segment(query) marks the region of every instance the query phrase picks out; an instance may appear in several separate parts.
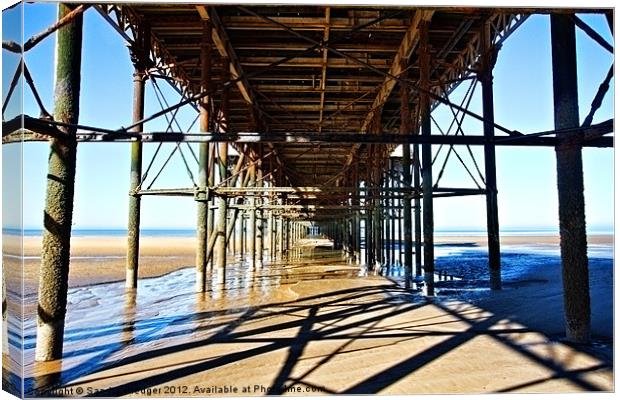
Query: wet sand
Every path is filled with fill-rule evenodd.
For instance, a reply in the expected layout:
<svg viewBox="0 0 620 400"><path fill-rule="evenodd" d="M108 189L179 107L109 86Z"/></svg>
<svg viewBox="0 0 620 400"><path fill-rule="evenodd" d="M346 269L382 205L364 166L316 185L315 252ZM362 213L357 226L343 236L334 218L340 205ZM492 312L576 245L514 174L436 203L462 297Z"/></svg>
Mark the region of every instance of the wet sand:
<svg viewBox="0 0 620 400"><path fill-rule="evenodd" d="M558 283L537 281L501 292L502 298L459 299L442 296L429 301L418 293L406 291L392 281L343 262L339 252L306 247L293 253L296 259L251 271L245 265L230 266L224 287L210 286L207 294L193 294L193 270L184 268L155 279L141 279L137 293L123 288L122 282L70 288L63 362L34 363L34 317L25 320L26 389L31 395L172 397L177 396L245 396L275 394L297 395L378 393L383 394L519 392L536 393L613 390L613 362L596 351L595 346L578 347L564 344L535 323L525 324L514 309L515 302L525 307L529 296L536 292L539 300ZM552 295L546 301L557 302L558 298Z"/></svg>
<svg viewBox="0 0 620 400"><path fill-rule="evenodd" d="M387 278L375 276L342 261L339 252L307 247L288 262L252 271L242 264L229 266L225 289L212 285L204 295L193 294L193 270L183 269L158 278L141 280L137 293L124 289L121 283L111 283L70 289L63 362L26 363L26 388L28 393L41 395L160 396L240 396L274 394L309 395L341 393L418 394L422 393L555 392L613 390L613 362L596 350L596 346L570 346L544 330L547 314L530 312L530 323L515 312L515 303L523 310L539 302L559 302L561 298L544 295L557 289L558 281L536 280L505 290L497 297L484 296L467 300L447 296L429 300L414 292L408 292ZM35 338L33 317L25 321L25 360L32 360ZM603 313L611 319L611 309L593 308L593 313ZM602 293L594 287L593 298Z"/></svg>
<svg viewBox="0 0 620 400"><path fill-rule="evenodd" d="M125 280L126 252L126 237L93 237L77 236L72 238L71 247L72 258L69 279L69 286L74 287ZM173 271L195 265L195 237L159 237L145 236L141 238L139 278L157 277ZM28 295L35 294L38 286L38 270L40 265L41 237L24 237L23 243L24 265L23 271L24 293ZM501 245L510 247L523 245L538 246L559 245L559 237L555 235L544 236L502 236ZM439 245L450 245L458 243L465 243L484 248L486 244L486 236L437 236L435 243ZM20 244L18 237L4 236L5 253L20 254ZM588 243L592 245L609 244L613 243L613 235L593 235L588 237ZM9 267L11 278L10 287L20 286L21 274L16 273L21 269L13 260L14 267Z"/></svg>
<svg viewBox="0 0 620 400"><path fill-rule="evenodd" d="M75 287L110 282L121 281L125 279L126 264L126 237L92 237L78 236L72 238L71 247L71 262L69 278L69 287ZM146 236L141 238L139 277L144 278L160 276L173 271L195 265L195 239L190 237L152 237ZM41 237L24 237L23 245L24 261L24 294L35 294L38 286L38 270L40 266ZM14 249L19 249L18 239L14 237L4 237L4 247L12 254L20 254Z"/></svg>

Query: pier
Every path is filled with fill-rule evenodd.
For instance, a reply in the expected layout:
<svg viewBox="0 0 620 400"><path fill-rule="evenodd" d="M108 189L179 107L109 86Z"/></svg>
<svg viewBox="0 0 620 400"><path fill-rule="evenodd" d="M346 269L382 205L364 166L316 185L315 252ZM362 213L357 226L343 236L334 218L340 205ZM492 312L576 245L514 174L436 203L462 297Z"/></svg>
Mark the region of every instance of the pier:
<svg viewBox="0 0 620 400"><path fill-rule="evenodd" d="M165 396L304 394L395 394L500 391L509 388L501 373L522 364L517 374L526 381L550 374L556 376L522 388L552 392L559 381L576 390L611 390L596 358L578 349L592 342L582 151L584 147L613 148L613 119L592 123L613 78L613 67L602 79L584 122L579 119L576 29L613 54L612 45L576 14L604 14L613 32L612 9L200 5L178 4L59 4L57 23L24 43L3 41L3 52L24 55L42 41L56 39L55 102L49 113L38 100L42 114L3 118L3 144L48 140L50 146L37 303L33 363L26 389L102 396L147 395L146 391ZM545 343L545 335L466 301L443 300L437 292L438 284L462 279L436 266L434 199L449 197L457 207L462 196L483 196L486 202L487 288L501 298L503 290L496 153L501 146L555 148L566 342ZM110 285L110 298L117 310L108 326L102 328L98 319L73 320L67 304L77 152L82 143L114 143L126 147L130 155L126 256L125 293ZM545 14L550 20L554 130L525 133L500 124L494 118L493 68L504 42L533 14ZM140 261L142 204L154 196L190 197L197 204L195 261L185 287L175 286L179 299L161 298L162 316L151 320L144 311L122 312L131 294L142 297ZM79 90L84 12L98 13L127 45L133 66L133 120L116 129L80 123L80 96L97 96ZM174 142L194 185L190 187L153 187L166 164L158 171L144 154L144 147ZM182 99L176 104L164 100L160 111L145 114L145 84L169 85ZM85 363L76 339L81 329L96 337L91 344L109 356ZM458 160L470 180L457 186L441 182L449 158ZM468 360L479 382L446 378L459 371L450 360ZM21 76L38 99L37 89L23 60L5 98L8 102ZM179 107L194 107L197 122L187 131L176 120ZM587 377L552 359L576 358ZM169 129L159 132L145 130L148 122L165 119ZM278 288L286 283L294 287L255 297L262 284ZM485 362L486 351L505 361L491 372ZM437 121L432 114L440 106L450 109L450 121ZM471 111L473 93L481 93L482 113ZM464 118L475 120L482 128L474 133L464 129ZM452 95L461 84L470 87L462 100ZM162 367L155 372L136 366L155 361ZM349 369L361 365L367 366L352 378ZM392 268L403 272L396 280L389 276ZM87 386L94 392L70 392ZM62 387L50 383L56 374Z"/></svg>

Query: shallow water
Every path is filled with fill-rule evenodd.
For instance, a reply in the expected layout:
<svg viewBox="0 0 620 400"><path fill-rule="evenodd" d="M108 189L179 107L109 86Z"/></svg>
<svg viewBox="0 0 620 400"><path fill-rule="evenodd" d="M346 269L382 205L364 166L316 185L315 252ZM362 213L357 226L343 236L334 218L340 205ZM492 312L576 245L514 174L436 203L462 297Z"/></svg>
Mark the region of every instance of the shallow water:
<svg viewBox="0 0 620 400"><path fill-rule="evenodd" d="M40 390L52 388L94 371L104 362L109 363L122 359L126 354L138 352L140 347L150 350L162 345L161 341L173 338L187 338L207 327L217 326L227 314L237 317L259 305L295 300L296 295L288 288L303 280L312 281L358 277L362 273L359 267L344 265L340 258L340 251L323 251L316 255L312 247L293 250L287 263L265 263L262 267L250 268L246 261L238 258L226 268L224 279L220 279L222 271L213 269L206 293L195 293L195 268L184 268L157 278L139 279L137 290L126 289L123 282L115 282L68 289L68 299L63 362L33 363L36 340L36 317L33 312L26 316L24 323L24 341L26 372L25 394L36 394ZM29 296L26 300L27 309L35 310L37 296Z"/></svg>
<svg viewBox="0 0 620 400"><path fill-rule="evenodd" d="M479 246L474 243L449 243L436 245L435 252L435 278L438 295L442 295L442 288L444 294L455 293L454 289L471 290L487 290L489 278L488 263L488 251L486 247ZM548 244L531 244L529 245L504 245L501 250L501 269L502 281L509 286L528 278L532 271L538 268L547 268L555 264L559 265L561 261L559 246ZM610 266L610 271L613 265L613 245L588 245L588 256L591 264ZM381 271L382 275L400 281L404 279L404 269L402 265L385 266Z"/></svg>

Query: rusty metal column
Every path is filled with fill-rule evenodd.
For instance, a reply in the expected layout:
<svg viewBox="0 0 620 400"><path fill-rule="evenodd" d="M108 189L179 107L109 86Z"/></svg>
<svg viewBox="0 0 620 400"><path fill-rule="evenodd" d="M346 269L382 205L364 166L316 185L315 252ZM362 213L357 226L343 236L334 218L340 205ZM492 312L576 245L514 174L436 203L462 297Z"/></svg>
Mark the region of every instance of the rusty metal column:
<svg viewBox="0 0 620 400"><path fill-rule="evenodd" d="M375 247L374 250L375 262L374 266L377 271L379 271L383 263L382 239L383 221L382 215L383 211L382 202L382 198L380 190L381 179L379 166L375 165L375 176L376 180L374 188L374 202L375 200L373 211L374 243Z"/></svg>
<svg viewBox="0 0 620 400"><path fill-rule="evenodd" d="M422 149L423 223L424 241L424 276L426 288L426 294L429 296L434 296L434 237L433 194L432 161L432 148L430 144L423 144ZM420 85L422 89L420 96L421 134L425 136L431 136L430 103L430 98L426 92L430 90L430 58L428 21L421 21L420 26L419 61L420 77Z"/></svg>
<svg viewBox="0 0 620 400"><path fill-rule="evenodd" d="M361 261L361 249L360 240L361 230L360 213L359 209L354 210L353 225L353 243L354 261L359 264ZM358 209L359 203L360 184L358 176L358 167L356 166L353 172L353 182L355 190L353 194L352 205Z"/></svg>
<svg viewBox="0 0 620 400"><path fill-rule="evenodd" d="M267 258L272 259L273 257L273 225L272 214L271 210L267 212L267 239L268 237L267 244L269 257Z"/></svg>
<svg viewBox="0 0 620 400"><path fill-rule="evenodd" d="M227 232L227 218L228 214L227 199L224 195L217 196L217 207L215 232L216 238L213 257L214 257L214 264L217 270L217 283L222 286L226 280ZM229 91L228 86L222 89L222 94L219 114L217 118L217 128L218 134L224 136L228 131ZM218 171L220 186L227 187L226 181L228 177L228 143L224 142L218 144ZM226 82L230 79L229 66L229 62L225 57L223 60L222 81Z"/></svg>
<svg viewBox="0 0 620 400"><path fill-rule="evenodd" d="M487 216L488 251L490 280L490 289L495 290L501 289L500 250L499 224L497 194L495 148L493 144L484 145L485 163L486 200ZM493 77L492 73L494 65L495 49L491 41L491 28L490 21L486 20L482 25L481 40L482 53L481 58L481 70L479 76L482 88L482 105L485 122L483 128L485 138L493 139L494 131Z"/></svg>
<svg viewBox="0 0 620 400"><path fill-rule="evenodd" d="M402 213L404 208L402 198L403 193L401 191L399 198L396 200L397 204L397 242L395 259L398 261L398 265L403 266L402 251L403 238L402 219ZM403 187L402 182L397 184L398 187Z"/></svg>
<svg viewBox="0 0 620 400"><path fill-rule="evenodd" d="M370 180L368 177L366 181L365 194L366 196L364 204L365 204L365 240L366 262L368 270L372 270L374 262L373 252L372 235L372 214L370 198L371 197L370 186Z"/></svg>
<svg viewBox="0 0 620 400"><path fill-rule="evenodd" d="M237 252L242 259L244 255L244 216L245 214L243 210L239 210L238 218L235 221L235 228L236 232L235 235L236 245L235 245ZM239 171L239 177L237 187L243 187L245 179L245 172Z"/></svg>
<svg viewBox="0 0 620 400"><path fill-rule="evenodd" d="M283 216L280 214L277 219L278 239L278 244L277 255L279 259L283 259L284 249L284 227Z"/></svg>
<svg viewBox="0 0 620 400"><path fill-rule="evenodd" d="M204 292L206 289L206 275L207 263L206 256L208 244L208 219L209 205L207 193L209 171L209 144L205 143L199 143L199 165L198 184L200 192L196 197L197 203L197 237L196 260L196 281L195 286L196 292ZM203 21L203 27L200 58L201 60L201 91L208 91L209 87L211 71L211 26L209 21ZM199 103L200 116L199 114L200 132L209 132L209 118L210 98L208 96L203 98Z"/></svg>
<svg viewBox="0 0 620 400"><path fill-rule="evenodd" d="M390 193L390 202L389 206L390 218L391 223L390 256L391 264L396 266L396 254L395 252L397 247L396 244L396 226L397 222L396 215L397 204L397 200L395 196L396 192L394 190L398 184L394 174L395 174L395 160L392 158L390 172L391 170L391 183L390 187L392 190Z"/></svg>
<svg viewBox="0 0 620 400"><path fill-rule="evenodd" d="M50 139L50 155L48 161L47 187L38 295L37 330L35 358L38 361L56 360L62 357L70 258L70 247L76 164L77 141L75 139L76 128L58 127L67 135L67 139ZM83 19L81 13L72 21L58 30L56 50L56 79L54 119L69 124L78 124L79 115L80 75ZM61 3L58 7L58 20L73 10L75 6Z"/></svg>
<svg viewBox="0 0 620 400"><path fill-rule="evenodd" d="M256 213L256 262L257 266L262 267L263 265L264 241L264 226L263 211L260 207L264 200L262 196L258 197L259 201L259 206L256 210L255 215ZM262 162L259 160L256 172L257 176L257 187L263 187L263 181ZM263 156L262 150L259 154L259 158ZM259 194L263 194L262 192Z"/></svg>
<svg viewBox="0 0 620 400"><path fill-rule="evenodd" d="M247 238L247 255L250 268L256 268L256 240L256 199L254 195L251 195L249 201L250 201L249 216L246 232ZM256 168L254 163L249 168L248 172L250 175L248 187L254 187L256 184Z"/></svg>
<svg viewBox="0 0 620 400"><path fill-rule="evenodd" d="M384 215L384 242L383 246L384 250L384 264L388 266L391 265L391 241L390 237L391 227L391 194L389 190L391 182L391 159L388 159L388 167L386 175L385 173L384 194L384 204L385 208Z"/></svg>
<svg viewBox="0 0 620 400"><path fill-rule="evenodd" d="M575 142L574 138L567 138L566 142L562 143L556 147L557 172L557 181L559 200L559 217L564 297L565 326L567 339L574 342L585 343L590 341L590 321L591 317L588 268L586 226L584 206L584 189L581 145ZM575 31L575 25L568 15L551 14L551 33L555 129L562 129L579 127L579 120ZM564 138L559 133L557 137Z"/></svg>
<svg viewBox="0 0 620 400"><path fill-rule="evenodd" d="M143 150L141 141L133 141L131 145L130 176L129 189L129 207L127 241L126 279L125 286L128 288L137 288L139 260L140 222L141 197L139 193L139 187L142 177L142 160ZM148 57L148 46L150 43L150 36L146 30L142 30L138 35L141 48L135 49L142 54L132 54L135 69L133 77L133 114L132 118L134 122L141 121L144 117L144 101L146 74L146 63L145 57ZM142 132L143 128L142 124L136 126L133 130L137 132Z"/></svg>
<svg viewBox="0 0 620 400"><path fill-rule="evenodd" d="M285 258L288 258L289 254L290 246L290 223L288 219L284 217L283 221L284 227L283 231L284 237L284 254Z"/></svg>
<svg viewBox="0 0 620 400"><path fill-rule="evenodd" d="M413 250L412 245L411 197L412 193L405 190L403 198L403 225L404 247L403 245L404 256L405 288L412 288L413 263L412 254ZM400 85L400 114L401 120L400 135L408 135L412 134L411 129L409 99L407 86L402 83ZM411 188L411 146L408 144L403 144L403 157L402 162L404 186L407 190ZM407 63L403 61L403 72L400 76L404 79L408 78L408 67Z"/></svg>
<svg viewBox="0 0 620 400"><path fill-rule="evenodd" d="M215 176L216 164L215 166L216 157L217 143L210 143L209 146L208 181L208 187L215 187ZM208 240L211 241L211 237L215 234L215 196L211 195L208 199L207 228L207 232ZM212 273L213 261L213 255L207 259L207 270Z"/></svg>

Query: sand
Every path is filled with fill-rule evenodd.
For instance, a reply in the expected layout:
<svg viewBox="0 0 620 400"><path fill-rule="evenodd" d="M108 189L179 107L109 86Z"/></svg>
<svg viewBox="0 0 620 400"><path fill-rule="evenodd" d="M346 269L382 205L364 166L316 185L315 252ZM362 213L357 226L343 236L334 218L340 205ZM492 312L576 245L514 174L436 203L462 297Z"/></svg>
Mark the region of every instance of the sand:
<svg viewBox="0 0 620 400"><path fill-rule="evenodd" d="M180 268L192 263L193 251L192 239L155 239L142 241L141 277L174 271L158 278L141 280L137 293L123 289L122 281L79 288L76 283L123 280L124 260L109 260L97 268L78 263L72 265L63 362L26 363L26 386L31 394L126 396L238 396L274 394L302 395L374 393L387 394L518 392L538 393L613 390L613 365L608 352L612 341L597 329L597 340L593 346L575 346L560 341L562 329L561 284L557 278L559 266L550 265L497 293L484 292L473 296L427 298L404 290L390 280L379 276L358 274L359 268L343 262L338 252L316 250L313 261L303 257L252 272L242 267L230 270L225 291L213 285L203 296L193 293L193 270ZM611 326L612 309L606 276L612 273L596 263L591 271L594 325ZM124 239L74 238L73 255L90 255L95 247L99 255L123 255ZM25 360L32 360L34 348L34 319L30 315L25 321ZM546 236L541 238L512 237L501 241L504 245L537 243L558 239ZM484 237L441 237L437 242L464 243L476 242L483 246ZM25 241L26 254L36 254L36 239ZM36 277L36 267L29 266L28 278ZM609 243L610 238L596 237L596 243ZM161 256L179 256L175 264Z"/></svg>
<svg viewBox="0 0 620 400"><path fill-rule="evenodd" d="M121 281L125 279L126 251L126 239L122 237L79 237L72 237L71 249L72 259L69 277L69 286L74 287L107 282ZM183 268L195 266L195 239L190 237L153 237L146 236L141 238L139 276L141 278L156 277ZM38 286L38 269L40 265L41 237L23 237L23 253L25 257L23 268L24 295L34 295ZM537 245L559 244L559 237L554 235L543 236L502 236L501 241L502 246ZM482 247L486 246L486 238L482 236L437 236L436 244L471 243ZM9 287L21 286L20 266L15 259L9 261ZM5 253L20 254L20 242L18 237L4 236ZM613 235L593 235L588 238L589 244L613 244Z"/></svg>
<svg viewBox="0 0 620 400"><path fill-rule="evenodd" d="M71 254L72 258L69 277L69 286L74 287L125 280L126 266L126 239L122 237L78 237L72 237L71 248ZM147 237L141 238L139 277L144 278L160 276L178 269L195 265L195 239L184 237ZM23 243L24 265L24 294L35 294L38 286L38 270L40 266L41 237L24 237ZM5 240L5 252L12 254L18 254L18 241L13 237ZM12 280L17 284L19 275Z"/></svg>

